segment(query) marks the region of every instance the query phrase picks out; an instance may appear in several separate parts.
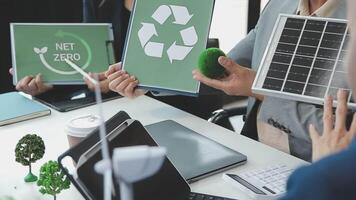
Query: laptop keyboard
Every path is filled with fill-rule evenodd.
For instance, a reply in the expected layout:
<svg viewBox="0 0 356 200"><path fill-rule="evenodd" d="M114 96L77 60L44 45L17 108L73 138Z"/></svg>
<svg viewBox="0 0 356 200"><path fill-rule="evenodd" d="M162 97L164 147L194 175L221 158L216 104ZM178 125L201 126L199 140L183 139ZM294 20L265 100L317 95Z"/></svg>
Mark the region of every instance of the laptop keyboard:
<svg viewBox="0 0 356 200"><path fill-rule="evenodd" d="M196 193L190 193L190 195L188 199L189 200L235 200L237 199L233 199L221 197L213 196L204 194Z"/></svg>

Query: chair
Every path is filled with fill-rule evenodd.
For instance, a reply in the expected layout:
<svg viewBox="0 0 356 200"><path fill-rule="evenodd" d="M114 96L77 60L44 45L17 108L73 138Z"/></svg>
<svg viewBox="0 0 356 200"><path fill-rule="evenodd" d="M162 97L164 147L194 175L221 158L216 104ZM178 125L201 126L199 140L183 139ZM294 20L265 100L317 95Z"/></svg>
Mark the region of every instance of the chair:
<svg viewBox="0 0 356 200"><path fill-rule="evenodd" d="M241 134L254 140L258 140L257 123L257 119L258 109L261 102L260 101L256 101L251 110L248 114L247 111L247 107L245 106L241 107L237 107L226 109L220 109L216 111L214 111L208 121L222 126L230 130L234 131L234 129L230 126L226 126L224 123L229 120L230 117L237 116L243 116L243 119L245 123L243 128L241 132Z"/></svg>

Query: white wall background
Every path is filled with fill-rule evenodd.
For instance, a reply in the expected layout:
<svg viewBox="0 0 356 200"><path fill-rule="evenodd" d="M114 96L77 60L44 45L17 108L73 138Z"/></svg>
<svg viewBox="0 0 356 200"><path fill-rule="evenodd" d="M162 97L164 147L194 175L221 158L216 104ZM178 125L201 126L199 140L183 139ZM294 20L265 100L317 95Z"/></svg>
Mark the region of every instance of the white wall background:
<svg viewBox="0 0 356 200"><path fill-rule="evenodd" d="M210 38L219 38L220 42L220 48L227 53L231 50L238 41L245 37L247 29L247 14L248 0L216 0L215 7L211 29L210 34Z"/></svg>
<svg viewBox="0 0 356 200"><path fill-rule="evenodd" d="M210 38L219 38L220 42L220 48L227 53L242 39L246 36L247 32L248 0L216 0L210 34ZM262 10L266 3L270 0L262 0Z"/></svg>

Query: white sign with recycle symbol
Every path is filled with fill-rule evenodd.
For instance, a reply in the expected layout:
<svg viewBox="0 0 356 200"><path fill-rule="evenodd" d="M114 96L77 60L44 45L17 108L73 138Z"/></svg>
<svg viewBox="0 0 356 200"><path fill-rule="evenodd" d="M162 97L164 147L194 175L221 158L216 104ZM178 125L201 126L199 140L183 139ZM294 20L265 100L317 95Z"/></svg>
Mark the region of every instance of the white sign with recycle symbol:
<svg viewBox="0 0 356 200"><path fill-rule="evenodd" d="M173 14L174 19L173 24L186 26L193 16L186 7L182 6L172 5L160 5L153 14L152 17L157 23L156 24L143 22L141 28L138 32L138 36L142 47L146 55L151 57L162 58L164 55L165 50L165 46L167 46L166 53L171 64L175 60L182 61L187 57L198 41L198 37L194 26L185 27L180 31L180 35L183 41L183 44L177 44L177 40L171 44L167 44L163 41L159 41L159 34L156 29L156 25L164 25ZM155 35L158 41L152 39Z"/></svg>

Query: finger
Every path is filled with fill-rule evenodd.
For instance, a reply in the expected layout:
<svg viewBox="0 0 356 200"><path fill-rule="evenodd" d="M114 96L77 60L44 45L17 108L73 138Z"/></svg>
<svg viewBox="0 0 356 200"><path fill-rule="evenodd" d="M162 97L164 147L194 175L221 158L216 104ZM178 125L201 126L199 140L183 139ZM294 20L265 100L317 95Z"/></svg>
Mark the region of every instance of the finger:
<svg viewBox="0 0 356 200"><path fill-rule="evenodd" d="M16 85L16 90L21 91L22 91L23 87L23 83L24 79L23 79L19 81L18 82Z"/></svg>
<svg viewBox="0 0 356 200"><path fill-rule="evenodd" d="M102 73L89 73L90 76L96 80L101 81L105 80L106 79L108 78L105 76L105 72L100 72Z"/></svg>
<svg viewBox="0 0 356 200"><path fill-rule="evenodd" d="M107 79L104 80L99 82L100 88L102 93L108 93L110 91L109 86L109 80Z"/></svg>
<svg viewBox="0 0 356 200"><path fill-rule="evenodd" d="M336 116L335 129L340 133L345 131L346 129L346 125L347 109L348 111L347 104L347 99L348 93L344 90L339 90L337 95L338 97L338 103L336 111Z"/></svg>
<svg viewBox="0 0 356 200"><path fill-rule="evenodd" d="M97 75L99 81L102 81L108 78L106 76L105 73L105 72L103 72L95 74Z"/></svg>
<svg viewBox="0 0 356 200"><path fill-rule="evenodd" d="M333 116L333 97L329 96L328 95L325 99L324 104L324 112L323 116L324 126L324 132L330 133L333 128L333 121L334 123Z"/></svg>
<svg viewBox="0 0 356 200"><path fill-rule="evenodd" d="M136 79L134 77L130 77L123 81L116 87L117 91L125 91L125 90L127 87L131 82L135 82Z"/></svg>
<svg viewBox="0 0 356 200"><path fill-rule="evenodd" d="M353 117L352 124L351 124L349 132L353 135L356 136L356 112Z"/></svg>
<svg viewBox="0 0 356 200"><path fill-rule="evenodd" d="M309 129L310 136L313 143L319 140L320 139L320 135L316 129L314 125L310 124Z"/></svg>
<svg viewBox="0 0 356 200"><path fill-rule="evenodd" d="M12 75L14 75L14 69L12 67L9 69L9 73Z"/></svg>
<svg viewBox="0 0 356 200"><path fill-rule="evenodd" d="M39 90L39 92L43 92L47 90L47 88L50 88L50 86L48 86L43 83L42 76L41 74L38 74L35 79L36 84Z"/></svg>
<svg viewBox="0 0 356 200"><path fill-rule="evenodd" d="M241 66L236 63L231 59L224 56L220 56L218 60L219 63L230 73L239 73L241 68Z"/></svg>
<svg viewBox="0 0 356 200"><path fill-rule="evenodd" d="M39 90L41 90L45 88L45 86L42 80L42 76L43 75L39 74L37 76L36 74L35 81L35 82Z"/></svg>
<svg viewBox="0 0 356 200"><path fill-rule="evenodd" d="M85 82L89 90L94 91L95 90L95 86L94 85L89 79L85 78L84 77L84 82Z"/></svg>
<svg viewBox="0 0 356 200"><path fill-rule="evenodd" d="M194 79L203 83L206 85L207 85L216 89L222 90L224 89L224 85L223 81L218 80L214 79L211 79L205 76L196 70L194 70L193 73L193 77Z"/></svg>
<svg viewBox="0 0 356 200"><path fill-rule="evenodd" d="M92 83L85 77L83 77L84 82L88 85L87 86L91 85Z"/></svg>
<svg viewBox="0 0 356 200"><path fill-rule="evenodd" d="M121 70L122 66L122 63L121 62L119 63L114 64L108 67L110 68L105 72L105 76L107 77L116 72L120 70Z"/></svg>
<svg viewBox="0 0 356 200"><path fill-rule="evenodd" d="M118 92L123 92L121 91L116 90L119 85L125 80L129 78L129 75L127 74L123 74L125 75L122 75L117 78L109 83L109 87L110 89L115 91Z"/></svg>
<svg viewBox="0 0 356 200"><path fill-rule="evenodd" d="M48 90L53 89L53 85L49 84L46 84L43 82L42 75L41 73L39 76L39 79L43 86L45 90Z"/></svg>
<svg viewBox="0 0 356 200"><path fill-rule="evenodd" d="M112 74L107 77L110 82L117 79L119 77L123 75L125 73L123 71L120 71L116 72Z"/></svg>
<svg viewBox="0 0 356 200"><path fill-rule="evenodd" d="M137 80L133 82L132 82L126 87L124 92L127 97L131 98L135 97L139 95L140 94L136 92L138 91L135 91L138 84L138 80Z"/></svg>
<svg viewBox="0 0 356 200"><path fill-rule="evenodd" d="M95 87L93 83L88 78L84 76L83 79L86 84L88 88L89 89L93 91ZM90 77L95 79L93 76L93 74L89 72L88 74Z"/></svg>
<svg viewBox="0 0 356 200"><path fill-rule="evenodd" d="M39 89L38 88L36 83L36 79L34 78L28 83L28 87L32 94L37 93Z"/></svg>
<svg viewBox="0 0 356 200"><path fill-rule="evenodd" d="M28 84L32 81L33 77L31 76L27 76L23 78L19 83L19 89L20 87L21 91L23 91L28 92L26 91L30 88L28 88Z"/></svg>

